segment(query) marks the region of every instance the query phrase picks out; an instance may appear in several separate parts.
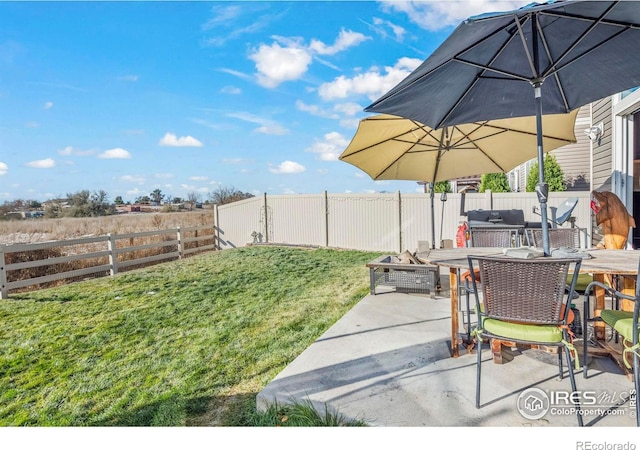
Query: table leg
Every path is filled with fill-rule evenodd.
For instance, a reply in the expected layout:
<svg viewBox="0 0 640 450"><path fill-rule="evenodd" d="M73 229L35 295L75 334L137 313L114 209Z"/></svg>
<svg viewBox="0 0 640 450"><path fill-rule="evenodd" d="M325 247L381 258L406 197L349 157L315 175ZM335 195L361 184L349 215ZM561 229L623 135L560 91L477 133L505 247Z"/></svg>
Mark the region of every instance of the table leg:
<svg viewBox="0 0 640 450"><path fill-rule="evenodd" d="M622 282L619 288L623 294L633 296L635 296L636 282L637 277L633 276L622 276ZM634 302L626 299L621 299L621 304L620 302L619 308L624 311L633 311L634 306Z"/></svg>
<svg viewBox="0 0 640 450"><path fill-rule="evenodd" d="M597 286L594 290L594 312L593 317L599 317L601 313L605 306L605 291ZM594 322L594 335L597 340L605 340L605 333L606 325L602 322ZM605 282L605 274L593 274L593 280L603 283ZM586 333L586 329L582 331Z"/></svg>
<svg viewBox="0 0 640 450"><path fill-rule="evenodd" d="M459 335L459 322L458 299L458 282L457 269L453 268L450 268L450 287L451 291L450 295L451 301L451 344L452 356L456 359L459 355L459 346L460 342Z"/></svg>

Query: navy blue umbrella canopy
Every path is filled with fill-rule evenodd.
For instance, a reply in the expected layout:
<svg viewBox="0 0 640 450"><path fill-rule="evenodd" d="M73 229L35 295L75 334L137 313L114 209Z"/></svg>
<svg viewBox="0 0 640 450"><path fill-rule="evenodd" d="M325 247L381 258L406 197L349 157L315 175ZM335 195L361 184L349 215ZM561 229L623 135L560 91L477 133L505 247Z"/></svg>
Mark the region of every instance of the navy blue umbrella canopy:
<svg viewBox="0 0 640 450"><path fill-rule="evenodd" d="M567 113L591 102L640 85L640 1L585 1L571 0L529 5L514 11L484 14L472 17L460 24L438 49L404 80L368 107L364 111L391 114L413 119L434 128L438 128L477 121L534 115L540 119L543 114ZM543 224L547 222L546 198L548 191L544 178L541 120L538 120L538 136L539 183L536 189L541 205ZM543 243L545 254L549 254L547 229L543 226Z"/></svg>

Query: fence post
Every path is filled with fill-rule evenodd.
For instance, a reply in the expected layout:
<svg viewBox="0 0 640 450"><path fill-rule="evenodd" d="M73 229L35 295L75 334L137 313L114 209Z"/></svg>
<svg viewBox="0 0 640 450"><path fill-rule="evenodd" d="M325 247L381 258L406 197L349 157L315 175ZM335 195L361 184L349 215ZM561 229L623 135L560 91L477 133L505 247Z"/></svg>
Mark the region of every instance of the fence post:
<svg viewBox="0 0 640 450"><path fill-rule="evenodd" d="M324 224L325 230L325 247L329 247L329 214L328 195L326 189L324 192L323 190L324 204L324 209L325 219Z"/></svg>
<svg viewBox="0 0 640 450"><path fill-rule="evenodd" d="M398 227L399 237L399 249L398 254L402 253L403 249L402 230L402 209L401 205L402 201L401 196L401 192L399 191L397 192L398 210L398 221L399 229Z"/></svg>
<svg viewBox="0 0 640 450"><path fill-rule="evenodd" d="M0 299L4 299L8 298L7 280L5 260L5 245L0 245Z"/></svg>
<svg viewBox="0 0 640 450"><path fill-rule="evenodd" d="M220 234L219 225L219 214L218 203L214 204L214 218L213 216L214 222L214 248L217 250L221 250L220 243L219 232Z"/></svg>
<svg viewBox="0 0 640 450"><path fill-rule="evenodd" d="M265 191L264 196L264 223L265 229L264 231L265 243L269 243L268 224L268 209L267 198L267 194Z"/></svg>
<svg viewBox="0 0 640 450"><path fill-rule="evenodd" d="M109 255L110 275L113 276L118 272L117 264L117 260L116 245L115 238L113 234L109 233L108 235L108 247Z"/></svg>
<svg viewBox="0 0 640 450"><path fill-rule="evenodd" d="M486 209L489 210L493 210L493 194L491 190L489 189L488 188L485 192L485 199Z"/></svg>
<svg viewBox="0 0 640 450"><path fill-rule="evenodd" d="M177 243L178 249L179 259L182 259L184 255L183 254L184 249L183 248L183 234L180 227L178 225L177 230L177 237L178 245Z"/></svg>

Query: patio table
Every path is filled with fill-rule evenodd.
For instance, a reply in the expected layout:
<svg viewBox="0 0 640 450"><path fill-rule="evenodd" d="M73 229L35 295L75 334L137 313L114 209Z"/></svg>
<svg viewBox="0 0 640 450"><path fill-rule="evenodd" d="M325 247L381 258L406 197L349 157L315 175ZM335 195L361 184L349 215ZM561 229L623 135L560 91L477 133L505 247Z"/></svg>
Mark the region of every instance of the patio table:
<svg viewBox="0 0 640 450"><path fill-rule="evenodd" d="M419 253L415 255L424 263L437 265L441 267L449 268L449 273L451 292L451 351L453 357L459 357L459 346L464 343L468 352L473 348L473 342L467 342L459 333L458 281L460 271L469 269L467 257L471 255L484 256L491 256L504 255L501 248L493 248L467 247L469 248L435 249ZM640 251L599 249L583 249L579 251L587 253L592 257L583 259L580 272L592 274L595 281L604 281L606 275L623 275L622 285L619 289L623 292L635 296L635 278L638 273L638 260L640 256ZM595 289L594 315L598 316L604 307L605 295L603 289ZM600 323L596 323L595 334L596 339L604 339L605 325ZM620 304L621 309L628 310L633 306L627 303Z"/></svg>

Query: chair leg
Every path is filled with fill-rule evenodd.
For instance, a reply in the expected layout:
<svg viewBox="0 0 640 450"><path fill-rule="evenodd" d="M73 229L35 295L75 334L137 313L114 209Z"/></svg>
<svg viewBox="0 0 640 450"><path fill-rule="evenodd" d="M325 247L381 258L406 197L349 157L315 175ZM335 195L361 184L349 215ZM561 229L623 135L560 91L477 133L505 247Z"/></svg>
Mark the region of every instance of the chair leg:
<svg viewBox="0 0 640 450"><path fill-rule="evenodd" d="M559 381L563 380L563 364L562 351L558 351L558 362L559 372L558 379ZM571 362L569 359L568 362L569 366L571 363Z"/></svg>
<svg viewBox="0 0 640 450"><path fill-rule="evenodd" d="M582 330L583 332L583 355L582 360L583 374L583 378L586 379L588 378L587 372L588 370L587 362L588 346L589 339L588 330L588 320L590 313L590 309L588 296L585 297L583 312L582 314L583 324Z"/></svg>
<svg viewBox="0 0 640 450"><path fill-rule="evenodd" d="M482 344L482 338L479 334L477 337L477 367L476 390L476 408L480 408L480 397L481 375L481 364L482 358L481 360Z"/></svg>
<svg viewBox="0 0 640 450"><path fill-rule="evenodd" d="M635 394L634 398L635 402L636 416L637 426L640 427L640 404L638 401L638 397L640 389L640 359L637 354L633 351L634 373L634 380Z"/></svg>
<svg viewBox="0 0 640 450"><path fill-rule="evenodd" d="M565 351L568 367L570 380L571 384L572 394L576 399L576 407L578 423L581 428L583 425L582 413L580 403L578 398L576 395L577 389L572 363L571 352L567 346L563 346Z"/></svg>

